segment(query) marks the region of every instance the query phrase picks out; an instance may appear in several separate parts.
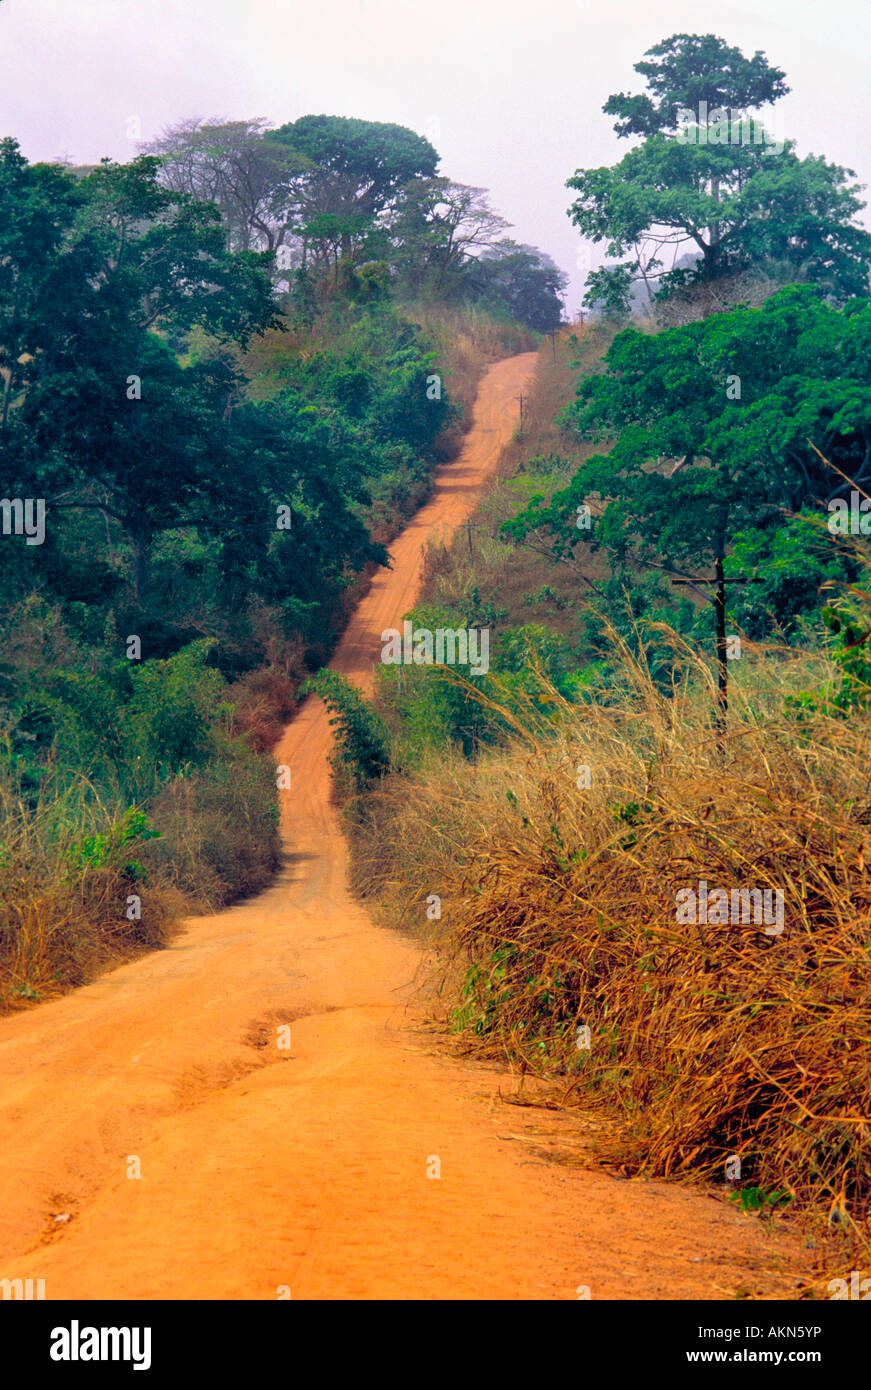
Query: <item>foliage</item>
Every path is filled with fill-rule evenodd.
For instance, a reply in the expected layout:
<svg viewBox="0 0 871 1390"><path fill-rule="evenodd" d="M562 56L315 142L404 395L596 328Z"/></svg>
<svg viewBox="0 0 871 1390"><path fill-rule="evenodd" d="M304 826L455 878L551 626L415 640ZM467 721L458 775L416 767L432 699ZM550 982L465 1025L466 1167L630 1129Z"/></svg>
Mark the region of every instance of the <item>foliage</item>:
<svg viewBox="0 0 871 1390"><path fill-rule="evenodd" d="M729 108L742 111L770 104L789 93L784 72L771 66L762 52L758 51L748 60L739 50L713 35L676 34L647 50L646 59L634 65L634 70L646 78L648 93L634 96L623 93L610 96L603 109L608 114L619 116L614 128L620 137L635 135L649 136L661 132L676 133L682 109L698 110L700 103L705 102L711 111Z"/></svg>
<svg viewBox="0 0 871 1390"><path fill-rule="evenodd" d="M599 311L604 318L615 323L625 322L631 315L631 295L633 279L632 267L627 265L620 265L612 267L603 267L590 272L587 277L585 294L582 302L587 307Z"/></svg>
<svg viewBox="0 0 871 1390"><path fill-rule="evenodd" d="M563 307L560 297L567 284L567 278L549 257L529 246L519 246L504 238L478 257L467 262L466 275L467 294L478 304L492 312L501 312L512 319L540 332L549 332L556 329L562 321Z"/></svg>
<svg viewBox="0 0 871 1390"><path fill-rule="evenodd" d="M827 586L836 590L834 598L823 607L821 616L825 626L835 639L829 653L836 672L836 679L827 681L820 689L802 691L787 698L786 709L794 713L821 712L832 718L853 717L871 704L871 656L867 645L871 632L871 595L866 590L829 580Z"/></svg>
<svg viewBox="0 0 871 1390"><path fill-rule="evenodd" d="M415 180L403 189L392 228L398 279L403 292L445 298L462 293L464 279L475 272L475 258L498 247L500 235L508 224L490 205L486 190L454 183L444 177Z"/></svg>
<svg viewBox="0 0 871 1390"><path fill-rule="evenodd" d="M346 777L354 790L361 791L385 773L390 764L389 741L387 731L379 717L359 692L336 671L324 670L303 686L301 693L313 692L323 699L332 715L330 723L337 731L334 751L331 755L332 764L340 778Z"/></svg>
<svg viewBox="0 0 871 1390"><path fill-rule="evenodd" d="M825 587L835 582L844 582L856 576L857 562L849 553L834 549L828 532L823 530L819 515L805 510L787 521L764 530L748 530L737 532L725 566L726 577L747 577L753 582L730 589L729 610L731 620L753 640L778 636L790 641L801 636L804 624L824 613Z"/></svg>
<svg viewBox="0 0 871 1390"><path fill-rule="evenodd" d="M111 825L105 832L87 835L68 849L64 856L69 876L80 875L89 870L102 868L129 850L132 845L141 844L160 837L161 832L150 826L144 812L130 807L120 820ZM141 864L126 862L122 867L125 876L133 882L146 876Z"/></svg>
<svg viewBox="0 0 871 1390"><path fill-rule="evenodd" d="M6 500L0 569L0 1007L80 983L106 963L166 941L169 919L263 888L278 863L277 807L270 749L302 681L327 660L363 574L388 560L385 544L426 494L435 465L458 448L460 426L485 362L529 344L525 329L463 308L457 286L486 226L504 228L482 194L437 178L438 156L430 143L399 125L308 116L273 132L264 121L183 122L132 161L77 169L28 163L12 139L0 143L0 496L45 504L45 533L33 547L5 523L19 502ZM329 687L343 718L354 787L387 767L388 738L371 710ZM416 254L407 208L425 184L435 200L424 214L445 279L441 297L426 304L410 301L407 269ZM142 917L125 915L131 882L141 897Z"/></svg>
<svg viewBox="0 0 871 1390"><path fill-rule="evenodd" d="M571 556L579 543L604 552L622 581L641 568L693 578L700 566L723 560L736 541L742 548L732 570L762 544L775 562L768 568L762 593L729 594L733 613L748 616L751 605L758 609L756 631L768 610L783 626L811 606L814 579L848 572L830 555L814 568L798 522L785 527L784 511L809 508L850 488L841 473L863 486L871 458L871 397L869 391L869 305L858 302L839 312L808 287L792 287L771 298L761 309L738 309L651 336L629 329L617 336L606 354L607 372L580 382L577 401L564 418L586 437L618 436L609 455L593 454L568 485L546 501L538 495L504 530L519 541L531 534L548 538L556 556ZM590 529L578 529L579 509L600 498ZM802 603L787 613L800 591Z"/></svg>
<svg viewBox="0 0 871 1390"><path fill-rule="evenodd" d="M602 109L619 117L614 129L618 135L644 137L616 166L577 170L567 185L578 194L569 211L575 226L594 242L605 242L609 256L634 255L600 280L599 290L620 288L613 271L656 285L665 296L688 283L729 275L764 258L790 262L794 278L816 281L841 300L868 292L871 234L856 221L863 206L853 172L812 155L800 160L791 141L774 141L748 113L786 94L783 72L770 66L761 52L749 59L717 37L680 34L655 46L635 69L648 79L649 94L613 94ZM690 266L674 264L682 253Z"/></svg>

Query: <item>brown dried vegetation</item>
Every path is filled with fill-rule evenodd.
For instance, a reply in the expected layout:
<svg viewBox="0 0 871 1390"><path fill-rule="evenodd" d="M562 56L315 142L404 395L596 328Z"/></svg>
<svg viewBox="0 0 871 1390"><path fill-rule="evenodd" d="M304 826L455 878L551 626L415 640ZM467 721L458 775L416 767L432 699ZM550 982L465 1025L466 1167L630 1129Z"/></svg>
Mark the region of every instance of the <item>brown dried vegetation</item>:
<svg viewBox="0 0 871 1390"><path fill-rule="evenodd" d="M513 731L506 747L472 767L458 756L409 780L395 777L372 801L356 833L356 883L368 900L380 895L388 918L433 931L451 1023L469 1048L552 1078L562 1103L604 1107L623 1121L613 1156L636 1172L723 1180L729 1158L742 1162L737 1187L785 1193L797 1209L813 1212L857 1236L867 1233L871 1172L868 1131L871 1090L871 795L868 782L870 714L857 709L848 719L784 715L784 697L821 673L806 655L754 652L752 679L735 686L725 756L720 758L711 726L712 692L709 668L687 656L684 683L667 697L658 692L638 658L618 638L625 688L591 693L590 704L570 705L545 681L519 712L515 696L500 712ZM712 888L781 890L785 929L768 934L762 921L695 925L677 921L676 893L704 881ZM441 920L429 925L425 908L433 893L441 899Z"/></svg>

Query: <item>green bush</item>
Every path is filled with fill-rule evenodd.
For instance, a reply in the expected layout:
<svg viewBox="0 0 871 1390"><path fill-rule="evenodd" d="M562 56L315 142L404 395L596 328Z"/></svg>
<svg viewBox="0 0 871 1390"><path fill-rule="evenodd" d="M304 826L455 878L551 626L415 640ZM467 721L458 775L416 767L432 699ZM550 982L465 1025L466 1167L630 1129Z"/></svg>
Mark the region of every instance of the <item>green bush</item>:
<svg viewBox="0 0 871 1390"><path fill-rule="evenodd" d="M324 670L302 687L302 693L313 692L322 698L333 716L329 722L336 730L336 740L331 762L339 786L352 791L362 791L389 770L390 762L389 734L383 722L371 706L355 688L337 672Z"/></svg>

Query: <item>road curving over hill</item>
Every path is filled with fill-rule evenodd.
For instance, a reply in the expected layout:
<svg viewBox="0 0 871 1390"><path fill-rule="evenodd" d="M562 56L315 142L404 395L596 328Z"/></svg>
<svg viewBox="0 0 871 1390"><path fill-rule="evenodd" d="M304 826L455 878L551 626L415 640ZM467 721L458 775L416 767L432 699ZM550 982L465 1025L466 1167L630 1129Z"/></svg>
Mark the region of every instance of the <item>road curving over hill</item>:
<svg viewBox="0 0 871 1390"><path fill-rule="evenodd" d="M504 1104L518 1082L500 1069L452 1060L425 1029L417 984L422 956L410 940L375 926L346 890L347 850L330 802L327 760L331 736L324 705L310 698L286 731L275 757L291 768L292 787L281 795L286 863L268 892L216 915L190 920L168 948L123 966L57 1001L0 1020L0 1278L44 1278L46 1298L129 1299L424 1298L576 1299L585 1287L594 1299L728 1298L737 1290L787 1297L797 1283L795 1246L713 1196L666 1184L619 1180L595 1169L577 1137L584 1124L574 1117ZM332 666L368 690L383 628L398 625L418 596L422 548L428 534L457 527L470 513L517 421L517 396L535 367L533 353L498 362L482 381L473 423L459 459L439 470L433 496L392 546L393 568L378 574L338 647Z"/></svg>

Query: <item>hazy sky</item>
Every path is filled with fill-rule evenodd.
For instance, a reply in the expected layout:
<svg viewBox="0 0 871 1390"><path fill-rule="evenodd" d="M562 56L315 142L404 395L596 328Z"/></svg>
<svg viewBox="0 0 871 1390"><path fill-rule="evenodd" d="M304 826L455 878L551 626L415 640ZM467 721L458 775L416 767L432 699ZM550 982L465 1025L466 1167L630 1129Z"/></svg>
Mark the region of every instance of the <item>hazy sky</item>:
<svg viewBox="0 0 871 1390"><path fill-rule="evenodd" d="M785 71L793 93L778 104L785 135L798 141L798 154L816 153L855 170L862 183L871 184L871 134L866 106L871 84L871 0L759 0L753 5L704 0L311 0L0 0L0 135L15 135L29 159L68 158L75 163L132 157L137 116L144 141L183 117L265 118L277 124L314 112L401 123L429 137L442 155L441 172L455 180L491 189L494 206L514 224L513 238L542 247L572 276L567 307L576 313L584 276L580 239L565 215L572 196L563 185L577 167L616 163L629 144L616 138L600 107L611 92L642 89L632 66L652 44L677 32L716 33L749 55L758 48Z"/></svg>

